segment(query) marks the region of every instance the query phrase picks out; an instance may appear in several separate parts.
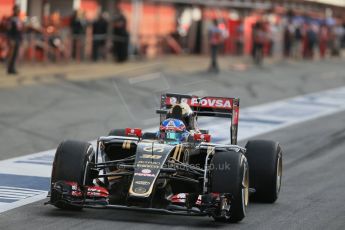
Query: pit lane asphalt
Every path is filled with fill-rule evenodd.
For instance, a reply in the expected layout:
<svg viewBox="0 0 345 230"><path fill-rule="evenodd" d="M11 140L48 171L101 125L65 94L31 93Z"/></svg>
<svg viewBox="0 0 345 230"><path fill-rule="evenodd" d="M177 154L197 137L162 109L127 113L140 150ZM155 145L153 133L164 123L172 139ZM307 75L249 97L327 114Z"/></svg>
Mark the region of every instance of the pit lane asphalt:
<svg viewBox="0 0 345 230"><path fill-rule="evenodd" d="M274 66L267 66L263 68L250 68L245 71L236 71L225 69L217 76L202 71L207 66L201 66L199 72L191 73L184 73L179 70L178 65L198 65L198 63L177 63L174 71L164 72L164 66L150 69L151 74L134 71L127 73L132 78L117 76L111 78L94 81L63 81L55 84L35 85L0 90L0 160L55 148L64 139L78 139L86 141L93 140L100 136L108 133L111 128L132 127L156 127L158 120L154 110L159 106L158 95L162 92L172 92L204 94L219 96L238 96L241 100L241 108L283 99L289 97L320 91L345 85L345 78L343 68L344 60L327 60L323 62L311 62L279 63Z"/></svg>
<svg viewBox="0 0 345 230"><path fill-rule="evenodd" d="M345 180L343 171L345 160L344 145L345 129L345 112L333 115L276 131L260 137L273 139L281 142L284 150L284 168L283 187L278 202L272 205L260 204L250 204L247 218L239 224L230 225L216 224L209 218L171 216L134 212L111 210L96 210L88 209L82 212L68 212L59 210L49 206L45 207L41 201L0 214L0 229L116 229L156 229L167 228L183 229L187 228L250 229L342 229L344 224L345 200L343 193L345 189ZM140 85L132 85L117 80L110 79L93 82L84 82L80 83L66 82L56 85L34 86L0 91L1 109L1 155L3 159L55 147L62 138L76 138L89 140L103 134L116 125L120 127L127 126L140 110L146 122L144 126L152 126L149 112L145 107L151 109L152 105L146 101L158 93L151 92L158 87L147 80ZM342 71L344 62L335 61L327 63L293 63L260 69L252 69L242 72L225 71L218 77L200 73L183 76L179 73L160 73L168 83L169 91L188 92L204 90L204 93L212 95L240 95L242 107L259 104L297 95L345 85L345 75ZM13 137L20 137L17 142L13 142ZM140 125L142 121L136 121L135 126ZM151 79L159 79L152 74ZM127 107L122 103L122 99L127 103ZM133 115L128 115L127 108ZM117 95L120 90L122 97Z"/></svg>

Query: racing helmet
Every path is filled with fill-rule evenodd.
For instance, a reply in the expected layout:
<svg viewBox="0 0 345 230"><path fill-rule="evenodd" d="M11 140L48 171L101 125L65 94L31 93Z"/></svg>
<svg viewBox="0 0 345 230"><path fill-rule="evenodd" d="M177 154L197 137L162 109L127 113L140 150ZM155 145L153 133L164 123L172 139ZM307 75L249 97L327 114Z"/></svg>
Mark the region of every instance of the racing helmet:
<svg viewBox="0 0 345 230"><path fill-rule="evenodd" d="M164 120L160 126L159 132L160 134L160 138L164 140L165 141L177 143L179 143L185 139L186 138L185 135L187 130L185 125L184 124L181 120L172 118L167 118L169 119Z"/></svg>
<svg viewBox="0 0 345 230"><path fill-rule="evenodd" d="M194 119L193 112L189 105L185 103L179 103L181 104L176 104L171 107L167 114L167 118L172 118L180 120L185 124L187 130L191 130L195 129L194 126Z"/></svg>

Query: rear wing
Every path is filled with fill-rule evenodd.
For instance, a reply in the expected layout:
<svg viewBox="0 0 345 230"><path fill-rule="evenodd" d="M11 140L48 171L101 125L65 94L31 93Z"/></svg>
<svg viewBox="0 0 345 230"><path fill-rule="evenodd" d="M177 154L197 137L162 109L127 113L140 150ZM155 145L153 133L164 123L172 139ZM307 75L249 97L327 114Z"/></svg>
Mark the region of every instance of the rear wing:
<svg viewBox="0 0 345 230"><path fill-rule="evenodd" d="M231 144L236 145L237 143L237 136L239 113L239 98L213 97L212 96L200 97L193 95L188 95L171 93L161 94L160 108L156 111L160 116L161 123L165 118L168 111L174 104L185 103L189 105L196 115L201 116L227 118L231 118L230 132L231 140Z"/></svg>

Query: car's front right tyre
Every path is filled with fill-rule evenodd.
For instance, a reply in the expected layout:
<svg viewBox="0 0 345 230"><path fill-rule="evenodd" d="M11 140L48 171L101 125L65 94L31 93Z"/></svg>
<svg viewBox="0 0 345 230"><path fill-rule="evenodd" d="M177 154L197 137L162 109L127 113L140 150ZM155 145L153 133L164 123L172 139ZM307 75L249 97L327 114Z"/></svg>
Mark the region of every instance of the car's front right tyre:
<svg viewBox="0 0 345 230"><path fill-rule="evenodd" d="M283 163L283 155L282 150L278 142L271 141L265 140L250 140L246 145L246 154L248 161L250 169L250 187L255 189L255 193L251 197L252 201L267 203L274 203L278 199L281 188L282 177Z"/></svg>
<svg viewBox="0 0 345 230"><path fill-rule="evenodd" d="M57 149L55 155L52 169L51 182L51 202L57 207L62 209L73 210L79 210L83 207L70 204L59 200L59 195L57 191L53 187L56 182L64 181L67 182L74 182L80 185L92 185L92 179L89 172L89 163L94 162L95 158L94 151L92 145L86 142L68 140L61 143Z"/></svg>

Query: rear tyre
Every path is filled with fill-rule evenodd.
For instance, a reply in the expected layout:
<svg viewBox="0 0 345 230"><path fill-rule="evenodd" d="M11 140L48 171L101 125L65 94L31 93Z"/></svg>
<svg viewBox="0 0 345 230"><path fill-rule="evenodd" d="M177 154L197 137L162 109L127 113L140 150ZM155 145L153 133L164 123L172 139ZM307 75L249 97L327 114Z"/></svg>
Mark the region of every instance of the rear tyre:
<svg viewBox="0 0 345 230"><path fill-rule="evenodd" d="M142 139L148 139L152 140L157 139L157 137L156 133L152 132L145 132L144 134L143 132Z"/></svg>
<svg viewBox="0 0 345 230"><path fill-rule="evenodd" d="M58 148L56 152L53 164L51 179L51 184L59 181L63 181L76 182L80 185L92 185L92 179L90 175L89 163L95 161L95 157L93 148L91 144L83 142L77 141L68 140L61 143ZM62 209L73 210L81 210L83 207L72 205L54 200L54 198L58 197L55 190L51 189L51 200L53 204L57 207Z"/></svg>
<svg viewBox="0 0 345 230"><path fill-rule="evenodd" d="M282 151L279 143L273 141L261 140L248 141L246 145L247 150L246 154L250 168L250 187L256 190L254 194L250 197L253 201L269 203L274 203L277 199L279 195L281 187L282 173Z"/></svg>
<svg viewBox="0 0 345 230"><path fill-rule="evenodd" d="M108 135L111 136L126 136L126 134L125 129L114 129L110 131Z"/></svg>
<svg viewBox="0 0 345 230"><path fill-rule="evenodd" d="M220 215L220 213L212 217L217 221L233 223L241 221L245 217L246 213L246 209L248 205L249 195L249 171L247 161L245 156L241 153L230 151L226 152L217 152L214 156L211 161L210 182L211 188L211 192L219 193L224 194L230 194L231 196L230 200L227 201L230 206L230 209L226 211L225 215Z"/></svg>

